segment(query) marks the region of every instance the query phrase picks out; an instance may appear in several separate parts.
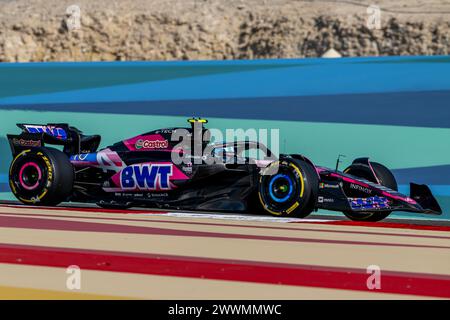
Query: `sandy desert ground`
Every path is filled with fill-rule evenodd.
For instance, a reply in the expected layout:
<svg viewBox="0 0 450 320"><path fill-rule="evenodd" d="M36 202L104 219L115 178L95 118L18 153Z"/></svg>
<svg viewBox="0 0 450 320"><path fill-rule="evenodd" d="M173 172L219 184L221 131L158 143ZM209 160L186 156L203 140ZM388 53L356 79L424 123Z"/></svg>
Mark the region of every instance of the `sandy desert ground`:
<svg viewBox="0 0 450 320"><path fill-rule="evenodd" d="M370 29L367 24L368 15L367 10L372 1L355 0L351 1L291 0L127 0L121 1L53 0L2 0L0 4L0 61L83 61L237 59L318 57L331 48L337 49L343 56L401 55L449 55L450 39L450 0L429 1L425 0L375 1L380 8L380 28ZM66 9L73 4L80 8L80 27L75 30L68 28Z"/></svg>

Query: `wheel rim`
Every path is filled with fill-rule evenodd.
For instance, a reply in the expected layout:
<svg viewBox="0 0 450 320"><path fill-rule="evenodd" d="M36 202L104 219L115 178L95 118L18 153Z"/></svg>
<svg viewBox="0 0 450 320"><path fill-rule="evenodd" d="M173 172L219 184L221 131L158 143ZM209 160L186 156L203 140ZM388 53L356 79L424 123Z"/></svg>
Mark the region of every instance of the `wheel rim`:
<svg viewBox="0 0 450 320"><path fill-rule="evenodd" d="M41 158L33 154L26 154L26 153L14 160L11 167L10 184L13 193L20 201L29 203L39 201L47 191L46 187L49 174L45 161Z"/></svg>
<svg viewBox="0 0 450 320"><path fill-rule="evenodd" d="M263 174L260 180L259 195L261 203L264 206L265 210L274 215L288 215L296 208L302 205L303 201L303 193L304 187L303 176L300 170L295 166L286 162L281 162L277 168L277 172L272 175L265 175Z"/></svg>
<svg viewBox="0 0 450 320"><path fill-rule="evenodd" d="M42 176L42 171L38 164L34 162L26 162L21 168L19 172L19 181L22 187L27 190L33 190L37 188L40 184L43 174Z"/></svg>
<svg viewBox="0 0 450 320"><path fill-rule="evenodd" d="M285 174L277 174L270 180L269 187L269 194L272 199L273 200L278 203L282 203L288 200L291 196L294 188L292 178Z"/></svg>

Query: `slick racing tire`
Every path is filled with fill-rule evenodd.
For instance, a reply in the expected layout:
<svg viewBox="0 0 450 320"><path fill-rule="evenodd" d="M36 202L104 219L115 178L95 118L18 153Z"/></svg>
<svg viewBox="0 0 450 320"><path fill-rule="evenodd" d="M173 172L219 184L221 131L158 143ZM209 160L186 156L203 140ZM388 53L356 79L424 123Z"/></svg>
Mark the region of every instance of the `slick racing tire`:
<svg viewBox="0 0 450 320"><path fill-rule="evenodd" d="M72 192L74 179L74 170L67 156L62 152L53 148L32 148L22 152L15 157L10 166L9 175L9 181L11 189L16 198L24 204L33 205L46 205L51 206L56 205L67 199Z"/></svg>
<svg viewBox="0 0 450 320"><path fill-rule="evenodd" d="M266 211L274 216L304 218L310 214L315 208L318 188L318 178L313 166L304 161L291 158L285 158L271 164L265 168L260 176L258 190L258 194L260 202L264 209Z"/></svg>
<svg viewBox="0 0 450 320"><path fill-rule="evenodd" d="M378 178L379 182L381 185L396 191L398 191L398 186L395 178L391 171L388 168L381 164L376 162L371 162L371 165L375 174ZM350 219L354 221L364 221L373 222L380 221L384 219L390 215L391 211L384 212L367 212L362 213L350 212L344 212L345 215ZM369 167L356 164L351 166L344 170L344 172L370 181L375 183L379 183L376 181L374 181L372 174Z"/></svg>

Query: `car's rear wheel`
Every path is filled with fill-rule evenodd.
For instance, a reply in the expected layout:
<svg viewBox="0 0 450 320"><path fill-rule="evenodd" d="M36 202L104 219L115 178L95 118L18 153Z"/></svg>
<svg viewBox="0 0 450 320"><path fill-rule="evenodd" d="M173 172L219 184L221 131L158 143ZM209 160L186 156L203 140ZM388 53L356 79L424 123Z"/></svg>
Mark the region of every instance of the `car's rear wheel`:
<svg viewBox="0 0 450 320"><path fill-rule="evenodd" d="M12 192L18 200L26 204L33 205L56 205L65 200L71 195L74 181L74 171L69 159L64 153L56 149L50 148L33 148L22 152L15 157L10 166L9 175L9 181Z"/></svg>
<svg viewBox="0 0 450 320"><path fill-rule="evenodd" d="M372 182L381 184L381 185L396 191L398 190L398 186L395 178L391 171L388 168L381 164L376 162L371 162L372 168L379 181L376 181L373 177L370 167L358 164L352 165L343 171L344 172L367 180ZM384 219L390 215L391 211L386 211L382 212L366 212L362 213L350 212L343 212L349 219L356 221L363 221L374 222L379 221Z"/></svg>
<svg viewBox="0 0 450 320"><path fill-rule="evenodd" d="M318 186L318 178L314 168L308 163L301 160L290 158L286 158L273 163L263 170L259 182L258 194L260 202L265 211L275 216L304 218L310 214L315 208L315 197Z"/></svg>

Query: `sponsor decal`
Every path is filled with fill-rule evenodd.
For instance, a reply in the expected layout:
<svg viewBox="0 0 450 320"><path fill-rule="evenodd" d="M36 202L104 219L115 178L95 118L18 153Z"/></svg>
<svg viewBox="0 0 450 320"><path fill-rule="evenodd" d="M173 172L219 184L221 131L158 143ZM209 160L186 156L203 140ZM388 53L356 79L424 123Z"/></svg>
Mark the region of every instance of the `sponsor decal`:
<svg viewBox="0 0 450 320"><path fill-rule="evenodd" d="M135 146L136 149L167 149L169 145L168 140L148 140L138 139L140 140L136 141Z"/></svg>
<svg viewBox="0 0 450 320"><path fill-rule="evenodd" d="M80 162L93 163L97 163L97 154L95 153L81 153L70 157L70 161Z"/></svg>
<svg viewBox="0 0 450 320"><path fill-rule="evenodd" d="M188 173L192 173L192 167L183 166L181 169L185 172Z"/></svg>
<svg viewBox="0 0 450 320"><path fill-rule="evenodd" d="M26 147L40 147L41 145L41 141L39 140L31 140L19 139L15 138L12 140L14 145Z"/></svg>
<svg viewBox="0 0 450 320"><path fill-rule="evenodd" d="M372 192L372 190L371 189L367 187L363 187L363 186L357 184L351 183L350 186L351 189L353 189L363 192L367 194L371 194Z"/></svg>
<svg viewBox="0 0 450 320"><path fill-rule="evenodd" d="M182 171L186 172L187 173L191 173L193 172L192 163L190 163L186 164L187 165L181 167Z"/></svg>
<svg viewBox="0 0 450 320"><path fill-rule="evenodd" d="M169 196L169 194L167 193L148 193L147 196L149 198L164 198Z"/></svg>
<svg viewBox="0 0 450 320"><path fill-rule="evenodd" d="M84 161L89 157L89 153L83 153L81 154L76 155L72 158L76 161Z"/></svg>
<svg viewBox="0 0 450 320"><path fill-rule="evenodd" d="M134 165L127 167L121 171L120 177L121 187L124 189L128 189L135 190L133 189L146 190L171 190L170 182L170 178L173 172L173 168L172 164L142 164L140 165Z"/></svg>
<svg viewBox="0 0 450 320"><path fill-rule="evenodd" d="M46 133L58 139L63 140L67 140L67 135L66 131L62 128L53 126L33 125L24 125L25 129L30 133Z"/></svg>
<svg viewBox="0 0 450 320"><path fill-rule="evenodd" d="M336 189L340 187L340 185L339 184L333 185L335 184L320 183L319 186L319 188L323 189L325 188L332 189Z"/></svg>
<svg viewBox="0 0 450 320"><path fill-rule="evenodd" d="M155 131L155 134L171 134L176 130L172 129L163 129Z"/></svg>
<svg viewBox="0 0 450 320"><path fill-rule="evenodd" d="M143 198L144 196L144 194L142 193L129 193L121 192L117 192L114 194L116 197L127 198Z"/></svg>
<svg viewBox="0 0 450 320"><path fill-rule="evenodd" d="M70 160L74 166L82 166L87 165L99 167L105 170L113 170L118 172L120 169L126 166L121 159L118 154L108 149L93 153L84 153L71 156Z"/></svg>
<svg viewBox="0 0 450 320"><path fill-rule="evenodd" d="M382 197L376 196L375 197L361 198L348 198L348 200L352 208L387 208L390 206L389 201L386 197Z"/></svg>
<svg viewBox="0 0 450 320"><path fill-rule="evenodd" d="M334 203L334 199L330 198L325 198L321 196L318 197L318 202L321 203Z"/></svg>

